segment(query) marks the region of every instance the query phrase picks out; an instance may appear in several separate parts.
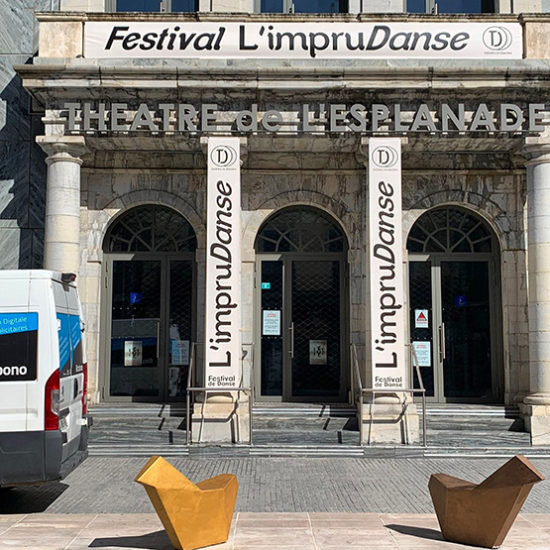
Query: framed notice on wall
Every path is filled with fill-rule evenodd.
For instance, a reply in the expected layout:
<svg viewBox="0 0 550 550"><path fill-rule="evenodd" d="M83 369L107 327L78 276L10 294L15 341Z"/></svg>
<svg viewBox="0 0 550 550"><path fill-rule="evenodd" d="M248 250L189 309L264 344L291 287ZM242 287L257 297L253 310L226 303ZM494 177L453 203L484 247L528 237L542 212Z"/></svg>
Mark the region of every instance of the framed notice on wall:
<svg viewBox="0 0 550 550"><path fill-rule="evenodd" d="M124 341L124 366L141 366L143 362L143 346L141 340L137 341Z"/></svg>
<svg viewBox="0 0 550 550"><path fill-rule="evenodd" d="M309 340L309 365L327 365L327 340Z"/></svg>
<svg viewBox="0 0 550 550"><path fill-rule="evenodd" d="M281 336L281 310L263 310L262 313L262 336Z"/></svg>

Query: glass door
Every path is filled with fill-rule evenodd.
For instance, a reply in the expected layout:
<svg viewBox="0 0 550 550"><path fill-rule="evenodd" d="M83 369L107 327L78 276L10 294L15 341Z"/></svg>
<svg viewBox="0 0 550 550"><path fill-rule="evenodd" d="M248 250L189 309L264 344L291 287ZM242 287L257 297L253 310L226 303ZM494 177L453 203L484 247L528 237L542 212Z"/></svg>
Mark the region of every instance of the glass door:
<svg viewBox="0 0 550 550"><path fill-rule="evenodd" d="M292 260L290 272L290 292L288 338L289 336L289 354L291 381L290 398L294 400L305 400L309 397L320 398L336 398L340 397L341 381L341 356L342 352L341 331L342 318L341 299L341 268L339 260Z"/></svg>
<svg viewBox="0 0 550 550"><path fill-rule="evenodd" d="M291 256L274 256L261 258L259 265L260 281L260 364L259 397L273 400L292 401L343 400L345 391L342 368L343 336L342 259L295 259Z"/></svg>
<svg viewBox="0 0 550 550"><path fill-rule="evenodd" d="M139 400L180 400L185 396L191 344L194 328L193 261L164 256L143 259L136 255L126 257L122 256L113 257L108 270L110 286L110 346L108 352L110 365L109 382L109 396Z"/></svg>
<svg viewBox="0 0 550 550"><path fill-rule="evenodd" d="M164 360L163 347L160 341L162 312L162 262L158 260L116 260L112 262L111 292L112 300L111 306L110 371L110 396L122 396L160 398L161 370L160 366Z"/></svg>
<svg viewBox="0 0 550 550"><path fill-rule="evenodd" d="M486 402L493 400L496 392L493 377L494 351L494 328L491 322L495 299L495 288L491 288L491 265L489 260L458 259L433 256L422 259L411 256L409 266L409 286L411 341L415 349L428 399L435 402L455 401ZM418 388L418 380L414 372L414 384Z"/></svg>
<svg viewBox="0 0 550 550"><path fill-rule="evenodd" d="M444 390L445 398L459 398L487 400L492 397L491 338L489 276L489 262L473 261L440 261L441 281L441 337L443 346L442 355Z"/></svg>

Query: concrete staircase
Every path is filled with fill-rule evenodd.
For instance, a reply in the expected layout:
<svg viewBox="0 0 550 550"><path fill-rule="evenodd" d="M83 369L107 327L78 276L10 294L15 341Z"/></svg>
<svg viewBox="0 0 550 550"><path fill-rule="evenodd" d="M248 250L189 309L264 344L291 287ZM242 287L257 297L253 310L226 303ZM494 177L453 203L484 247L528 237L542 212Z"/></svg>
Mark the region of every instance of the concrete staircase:
<svg viewBox="0 0 550 550"><path fill-rule="evenodd" d="M516 409L499 406L455 405L427 407L428 447L382 445L360 446L355 410L345 405L281 405L256 405L253 412L253 445L206 445L198 443L189 446L185 445L185 409L180 406L155 404L132 404L128 405L100 405L90 409L94 419L89 448L91 455L116 456L148 456L152 454L162 454L166 456L319 456L394 457L505 457L520 453L529 456L550 456L550 447L531 447L529 437L524 431Z"/></svg>

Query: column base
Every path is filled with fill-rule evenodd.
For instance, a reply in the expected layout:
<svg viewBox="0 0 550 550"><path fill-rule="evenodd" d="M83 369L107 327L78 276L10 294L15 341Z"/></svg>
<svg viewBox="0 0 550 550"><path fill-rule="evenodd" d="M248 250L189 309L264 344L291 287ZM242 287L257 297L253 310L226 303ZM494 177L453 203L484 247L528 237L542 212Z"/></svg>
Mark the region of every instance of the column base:
<svg viewBox="0 0 550 550"><path fill-rule="evenodd" d="M520 413L523 418L526 430L530 433L531 439L531 443L533 446L540 445L550 445L550 403L539 405L527 403L519 404Z"/></svg>
<svg viewBox="0 0 550 550"><path fill-rule="evenodd" d="M412 403L408 403L405 407L402 403L386 403L380 404L377 403L373 404L365 404L363 408L363 436L361 444L418 444L420 440L419 425L419 417L416 405Z"/></svg>
<svg viewBox="0 0 550 550"><path fill-rule="evenodd" d="M212 402L208 401L204 403L195 403L193 411L191 424L192 430L192 439L193 443L213 443L246 444L250 444L249 431L249 421L248 402Z"/></svg>

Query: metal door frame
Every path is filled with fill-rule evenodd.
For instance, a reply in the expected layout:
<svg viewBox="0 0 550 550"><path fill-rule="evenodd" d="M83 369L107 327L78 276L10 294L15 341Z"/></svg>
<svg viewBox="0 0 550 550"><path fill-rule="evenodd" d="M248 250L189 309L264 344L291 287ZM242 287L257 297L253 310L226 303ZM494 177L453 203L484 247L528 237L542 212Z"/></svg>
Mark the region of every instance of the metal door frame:
<svg viewBox="0 0 550 550"><path fill-rule="evenodd" d="M434 373L434 397L426 396L427 401L433 403L495 403L503 401L503 369L498 367L502 365L502 320L500 302L500 282L498 256L493 253L409 253L408 262L430 262L431 276L432 306L432 358ZM441 353L438 331L442 323L442 293L441 262L485 262L488 266L488 280L489 284L488 293L489 305L491 360L491 395L488 399L474 398L449 398L444 395L444 375L443 362L440 358ZM407 293L411 286L407 285ZM411 340L409 331L409 341Z"/></svg>
<svg viewBox="0 0 550 550"><path fill-rule="evenodd" d="M310 253L285 252L283 253L257 253L255 268L255 330L254 342L258 342L255 358L254 370L255 400L259 402L347 402L347 392L349 388L350 374L345 366L349 364L348 357L348 339L349 327L347 321L349 308L347 288L347 265L346 256L344 252ZM340 386L338 396L325 396L313 397L292 395L292 360L290 356L290 347L289 330L292 317L292 264L295 261L338 261L340 266L340 278L339 282L340 302ZM261 391L261 340L262 336L261 293L261 266L263 261L282 261L282 311L281 326L283 346L282 383L282 396L262 396Z"/></svg>
<svg viewBox="0 0 550 550"><path fill-rule="evenodd" d="M177 398L168 398L169 320L170 261L190 261L192 268L192 335L192 341L196 333L196 268L195 253L191 252L134 252L130 253L121 252L119 253L105 253L102 271L102 290L101 305L100 356L103 360L104 368L100 370L101 401L112 402L153 402L184 401L184 396ZM112 306L113 280L113 265L114 261L160 261L160 279L161 283L160 298L159 355L158 359L159 373L159 396L156 398L152 396L110 396L111 354Z"/></svg>

